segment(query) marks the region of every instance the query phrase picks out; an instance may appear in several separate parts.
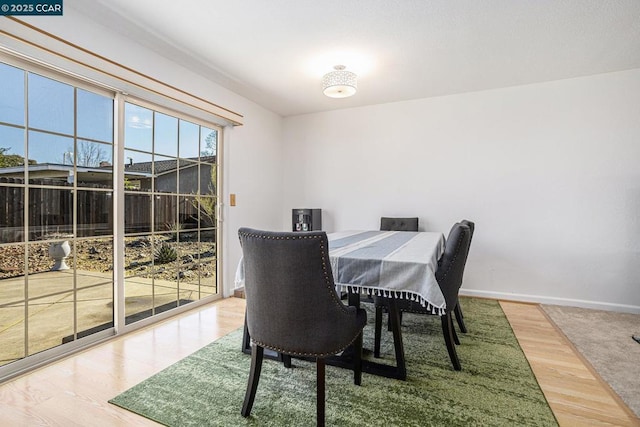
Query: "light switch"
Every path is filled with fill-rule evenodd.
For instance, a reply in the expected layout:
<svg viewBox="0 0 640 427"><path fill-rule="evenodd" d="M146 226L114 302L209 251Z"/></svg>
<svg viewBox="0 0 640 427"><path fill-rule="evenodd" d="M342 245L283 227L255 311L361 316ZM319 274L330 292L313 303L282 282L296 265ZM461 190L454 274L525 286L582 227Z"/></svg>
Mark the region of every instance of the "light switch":
<svg viewBox="0 0 640 427"><path fill-rule="evenodd" d="M236 195L234 194L230 194L230 206L236 206Z"/></svg>

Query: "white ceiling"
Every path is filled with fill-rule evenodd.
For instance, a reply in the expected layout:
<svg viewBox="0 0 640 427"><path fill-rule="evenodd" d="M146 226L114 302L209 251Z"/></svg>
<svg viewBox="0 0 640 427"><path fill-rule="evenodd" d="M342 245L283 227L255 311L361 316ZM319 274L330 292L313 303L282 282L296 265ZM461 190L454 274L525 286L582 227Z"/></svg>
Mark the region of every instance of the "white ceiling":
<svg viewBox="0 0 640 427"><path fill-rule="evenodd" d="M67 0L64 4L86 15L228 88L283 116L505 87L631 69L640 67L640 0L241 0ZM330 99L321 94L321 76L337 64L342 64L359 75L357 95L346 99Z"/></svg>

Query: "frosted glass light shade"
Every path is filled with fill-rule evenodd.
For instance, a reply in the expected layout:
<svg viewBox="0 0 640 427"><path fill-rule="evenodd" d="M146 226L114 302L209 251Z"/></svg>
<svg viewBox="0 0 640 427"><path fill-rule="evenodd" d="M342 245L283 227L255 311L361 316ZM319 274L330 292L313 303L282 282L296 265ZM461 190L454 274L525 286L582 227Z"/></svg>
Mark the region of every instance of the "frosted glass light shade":
<svg viewBox="0 0 640 427"><path fill-rule="evenodd" d="M334 98L343 98L351 96L355 94L357 90L357 76L355 73L345 70L345 67L341 65L334 66L335 71L325 74L322 80L323 88L323 92L326 96Z"/></svg>

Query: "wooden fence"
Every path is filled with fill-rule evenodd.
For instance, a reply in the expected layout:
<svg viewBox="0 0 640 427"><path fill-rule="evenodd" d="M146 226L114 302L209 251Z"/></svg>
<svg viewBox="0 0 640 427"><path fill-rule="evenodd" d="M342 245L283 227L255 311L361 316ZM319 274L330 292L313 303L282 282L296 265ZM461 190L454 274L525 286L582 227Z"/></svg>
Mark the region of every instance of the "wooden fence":
<svg viewBox="0 0 640 427"><path fill-rule="evenodd" d="M125 233L142 233L152 231L151 204L153 199L155 214L155 231L166 231L174 229L178 223L181 228L197 228L198 209L195 198L172 195L152 195L146 192L126 194L125 209ZM28 211L29 240L38 240L73 234L73 191L59 188L29 187ZM105 188L100 185L93 186L85 185L77 190L77 237L108 235L113 234L113 202L112 192L92 191L91 188ZM25 205L25 188L10 184L23 184L25 180L14 178L0 178L0 197L0 243L16 242L23 241ZM29 183L35 185L60 185L60 180L38 179Z"/></svg>

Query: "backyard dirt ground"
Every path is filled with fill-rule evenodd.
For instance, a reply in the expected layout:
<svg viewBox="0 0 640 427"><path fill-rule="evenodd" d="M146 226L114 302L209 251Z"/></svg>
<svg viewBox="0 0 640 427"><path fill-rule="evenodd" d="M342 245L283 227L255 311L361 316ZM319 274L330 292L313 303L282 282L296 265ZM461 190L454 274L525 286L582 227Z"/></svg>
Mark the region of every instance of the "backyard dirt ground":
<svg viewBox="0 0 640 427"><path fill-rule="evenodd" d="M215 243L191 241L187 240L179 241L173 238L140 236L125 238L125 268L126 276L151 277L154 273L156 278L167 280L174 280L177 273L182 278L197 275L198 271L202 277L211 277L215 272ZM111 239L102 239L78 240L75 257L73 253L66 259L66 264L71 268L75 267L80 270L100 272L110 272L113 268L113 252ZM0 280L23 275L23 269L25 253L24 246L20 245L0 246ZM29 274L50 271L53 265L53 261L49 255L50 243L36 242L29 244L29 254L28 258ZM161 264L154 260L154 248L158 246L165 242L175 249L177 257L175 262Z"/></svg>

